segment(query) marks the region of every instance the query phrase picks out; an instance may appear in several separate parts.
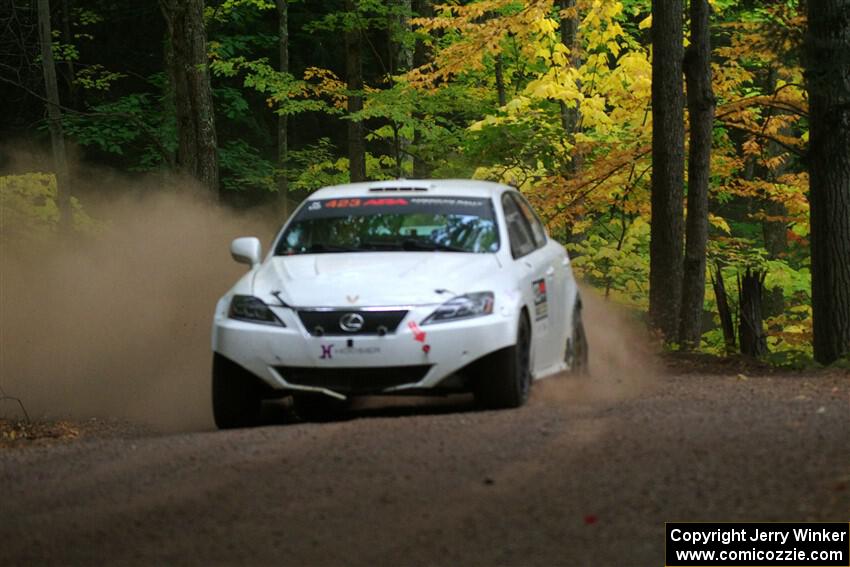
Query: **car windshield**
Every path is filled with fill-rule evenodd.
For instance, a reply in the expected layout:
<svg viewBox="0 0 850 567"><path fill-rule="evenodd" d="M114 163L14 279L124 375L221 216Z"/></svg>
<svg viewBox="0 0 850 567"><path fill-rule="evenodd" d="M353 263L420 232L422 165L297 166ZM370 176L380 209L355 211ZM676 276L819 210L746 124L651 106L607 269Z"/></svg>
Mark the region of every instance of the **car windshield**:
<svg viewBox="0 0 850 567"><path fill-rule="evenodd" d="M281 255L346 252L399 251L442 251L472 253L485 253L498 251L499 238L491 199L455 197L380 197L314 200L302 207L279 241L275 253Z"/></svg>

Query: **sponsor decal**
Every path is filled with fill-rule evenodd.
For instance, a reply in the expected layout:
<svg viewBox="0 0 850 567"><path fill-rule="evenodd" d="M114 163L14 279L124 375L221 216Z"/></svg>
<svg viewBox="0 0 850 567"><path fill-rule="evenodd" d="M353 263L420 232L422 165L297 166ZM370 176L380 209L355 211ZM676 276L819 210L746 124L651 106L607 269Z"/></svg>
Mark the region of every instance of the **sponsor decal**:
<svg viewBox="0 0 850 567"><path fill-rule="evenodd" d="M481 198L417 197L398 197L383 196L379 197L357 197L310 201L297 217L299 221L307 219L334 218L344 215L400 214L448 214L477 215L486 220L492 220L493 214L491 200Z"/></svg>
<svg viewBox="0 0 850 567"><path fill-rule="evenodd" d="M352 198L348 199L333 199L325 202L325 208L354 208L380 206L404 206L409 204L409 200L402 198L373 198L367 199Z"/></svg>
<svg viewBox="0 0 850 567"><path fill-rule="evenodd" d="M538 321L548 317L548 305L546 283L545 279L539 279L532 282L534 297L535 320Z"/></svg>
<svg viewBox="0 0 850 567"><path fill-rule="evenodd" d="M488 200L482 199L443 198L428 197L424 198L413 198L410 200L411 204L418 205L442 205L464 207L483 207L488 205Z"/></svg>
<svg viewBox="0 0 850 567"><path fill-rule="evenodd" d="M364 206L401 206L408 205L409 203L408 199L398 198L375 198L367 200L364 204Z"/></svg>
<svg viewBox="0 0 850 567"><path fill-rule="evenodd" d="M424 343L426 336L426 332L421 329L415 321L409 321L408 326L412 332L414 340L420 342Z"/></svg>
<svg viewBox="0 0 850 567"><path fill-rule="evenodd" d="M333 359L334 357L357 356L380 354L381 350L379 346L345 346L343 347L333 343L331 344L325 344L321 345L322 353L319 359Z"/></svg>

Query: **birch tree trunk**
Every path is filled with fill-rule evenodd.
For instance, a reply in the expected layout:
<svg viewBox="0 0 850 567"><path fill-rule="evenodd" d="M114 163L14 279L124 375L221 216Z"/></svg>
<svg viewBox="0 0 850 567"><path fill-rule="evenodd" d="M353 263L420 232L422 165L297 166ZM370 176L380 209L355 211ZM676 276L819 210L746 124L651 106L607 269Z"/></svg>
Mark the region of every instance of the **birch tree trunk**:
<svg viewBox="0 0 850 567"><path fill-rule="evenodd" d="M62 118L55 65L52 48L51 18L49 0L38 0L38 22L43 73L47 103L48 126L50 134L53 162L57 185L56 202L60 213L59 224L60 231L70 230L72 223L70 201L71 192L62 122Z"/></svg>

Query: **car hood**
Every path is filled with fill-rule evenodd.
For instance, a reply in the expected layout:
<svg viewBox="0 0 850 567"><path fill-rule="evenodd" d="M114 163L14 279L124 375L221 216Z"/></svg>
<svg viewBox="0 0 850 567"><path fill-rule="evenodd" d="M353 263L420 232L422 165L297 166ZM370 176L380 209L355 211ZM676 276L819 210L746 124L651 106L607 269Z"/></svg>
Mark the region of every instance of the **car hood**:
<svg viewBox="0 0 850 567"><path fill-rule="evenodd" d="M480 282L501 269L495 254L428 252L364 252L281 256L272 256L258 269L254 281L254 294L268 303L277 303L273 292L277 291L287 304L298 307L352 307L439 304L447 299L448 295L436 293L436 289L445 289L452 293L486 290L470 289L470 282Z"/></svg>

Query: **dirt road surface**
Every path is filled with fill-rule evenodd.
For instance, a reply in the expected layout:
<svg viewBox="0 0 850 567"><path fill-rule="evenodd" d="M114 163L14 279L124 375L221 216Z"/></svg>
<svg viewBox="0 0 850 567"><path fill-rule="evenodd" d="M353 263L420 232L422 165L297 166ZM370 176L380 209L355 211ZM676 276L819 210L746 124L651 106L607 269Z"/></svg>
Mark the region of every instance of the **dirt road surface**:
<svg viewBox="0 0 850 567"><path fill-rule="evenodd" d="M530 404L516 411L476 412L465 397L424 405L403 400L354 410L341 421L321 423L276 423L250 430L164 434L132 432L88 435L67 444L0 450L0 565L60 564L455 565L663 565L664 521L847 521L850 516L850 379L845 375L755 377L689 374L656 378L634 391L620 386L628 376L610 378L607 385L565 376L537 383Z"/></svg>

